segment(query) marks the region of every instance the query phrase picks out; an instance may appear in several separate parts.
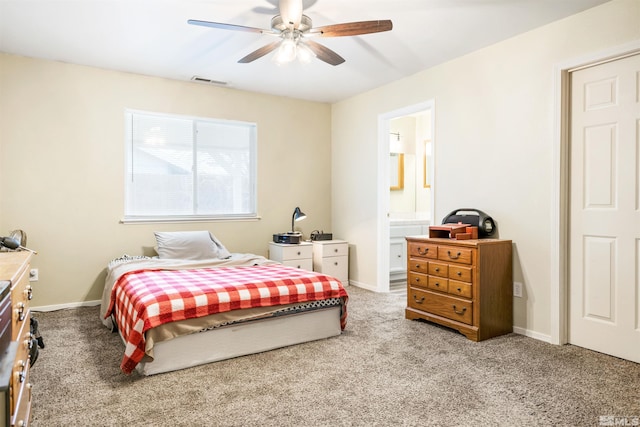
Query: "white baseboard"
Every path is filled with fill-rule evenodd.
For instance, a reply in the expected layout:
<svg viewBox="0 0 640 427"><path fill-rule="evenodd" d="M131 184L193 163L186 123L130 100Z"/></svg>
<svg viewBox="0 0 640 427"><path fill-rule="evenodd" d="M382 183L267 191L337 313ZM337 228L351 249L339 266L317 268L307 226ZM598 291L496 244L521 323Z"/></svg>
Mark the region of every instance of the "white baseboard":
<svg viewBox="0 0 640 427"><path fill-rule="evenodd" d="M65 309L82 307L89 306L96 306L101 304L101 300L92 300L94 301L89 301L63 304L42 306L36 307L31 307L31 311L38 312L42 312L55 311Z"/></svg>
<svg viewBox="0 0 640 427"><path fill-rule="evenodd" d="M373 287L364 283L352 280L350 280L349 283L354 286L357 287L370 291L374 292L378 292L376 287Z"/></svg>
<svg viewBox="0 0 640 427"><path fill-rule="evenodd" d="M551 343L551 336L543 334L523 328L514 326L513 328L513 332L522 335L535 339L539 340L544 342Z"/></svg>

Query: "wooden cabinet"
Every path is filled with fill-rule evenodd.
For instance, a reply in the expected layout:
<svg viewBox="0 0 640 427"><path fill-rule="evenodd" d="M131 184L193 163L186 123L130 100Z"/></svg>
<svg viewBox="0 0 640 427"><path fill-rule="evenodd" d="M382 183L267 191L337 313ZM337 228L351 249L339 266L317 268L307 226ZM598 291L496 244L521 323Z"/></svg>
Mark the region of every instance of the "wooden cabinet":
<svg viewBox="0 0 640 427"><path fill-rule="evenodd" d="M312 254L312 245L308 242L302 242L298 244L287 244L271 242L269 244L269 259L283 263L281 264L312 271L313 271Z"/></svg>
<svg viewBox="0 0 640 427"><path fill-rule="evenodd" d="M7 280L11 282L11 312L12 344L15 348L15 353L10 353L12 362L11 374L9 380L9 418L12 426L27 426L29 421L31 406L31 385L29 381L29 350L32 343L30 328L30 303L32 291L29 281L30 262L32 253L28 251L0 253L0 280Z"/></svg>
<svg viewBox="0 0 640 427"><path fill-rule="evenodd" d="M341 240L328 240L324 241L313 241L313 270L339 279L344 286L348 285L348 266L349 262L348 255L348 242Z"/></svg>
<svg viewBox="0 0 640 427"><path fill-rule="evenodd" d="M510 240L487 239L471 240L459 240L419 237L407 237L407 307L404 314L407 319L422 319L455 329L473 341L478 341L512 332L512 244Z"/></svg>

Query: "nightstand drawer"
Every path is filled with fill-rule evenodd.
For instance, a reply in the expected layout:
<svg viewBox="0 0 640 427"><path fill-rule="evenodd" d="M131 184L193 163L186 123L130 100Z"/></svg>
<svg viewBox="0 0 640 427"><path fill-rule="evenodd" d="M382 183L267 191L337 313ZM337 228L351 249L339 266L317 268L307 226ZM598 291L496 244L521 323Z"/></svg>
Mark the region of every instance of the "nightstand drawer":
<svg viewBox="0 0 640 427"><path fill-rule="evenodd" d="M343 256L339 257L330 257L322 259L321 269L317 269L317 264L315 271L320 272L327 275L335 277L342 281L344 278L348 277L347 271L348 271L348 256Z"/></svg>
<svg viewBox="0 0 640 427"><path fill-rule="evenodd" d="M312 266L313 268L312 260L309 258L305 259L289 260L283 260L281 263L284 265L302 269L310 271L313 271Z"/></svg>
<svg viewBox="0 0 640 427"><path fill-rule="evenodd" d="M293 259L306 259L312 257L312 246L299 246L295 247L282 247L282 257L284 260Z"/></svg>
<svg viewBox="0 0 640 427"><path fill-rule="evenodd" d="M286 260L291 260L312 259L312 246L308 244L290 245L278 244L270 244L270 258L276 260L283 262Z"/></svg>
<svg viewBox="0 0 640 427"><path fill-rule="evenodd" d="M318 255L323 258L327 257L331 257L348 256L348 246L345 241L345 243L334 243L316 244L314 250L318 251Z"/></svg>

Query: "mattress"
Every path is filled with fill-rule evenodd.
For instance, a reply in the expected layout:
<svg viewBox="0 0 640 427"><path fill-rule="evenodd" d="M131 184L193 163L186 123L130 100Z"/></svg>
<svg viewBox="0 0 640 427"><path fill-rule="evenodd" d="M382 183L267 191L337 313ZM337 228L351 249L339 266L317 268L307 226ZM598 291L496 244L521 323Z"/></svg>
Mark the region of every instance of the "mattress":
<svg viewBox="0 0 640 427"><path fill-rule="evenodd" d="M136 371L143 375L153 375L192 367L204 364L271 350L284 347L341 335L340 316L340 306L335 306L316 310L229 325L201 332L182 336L155 344L153 361L143 361L136 366Z"/></svg>

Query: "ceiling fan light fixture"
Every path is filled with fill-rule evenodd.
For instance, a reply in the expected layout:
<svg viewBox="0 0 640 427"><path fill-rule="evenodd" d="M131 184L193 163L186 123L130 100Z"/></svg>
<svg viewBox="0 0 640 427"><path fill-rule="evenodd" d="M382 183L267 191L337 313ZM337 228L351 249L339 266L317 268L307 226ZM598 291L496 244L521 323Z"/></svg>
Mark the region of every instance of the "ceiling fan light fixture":
<svg viewBox="0 0 640 427"><path fill-rule="evenodd" d="M296 58L297 52L296 41L293 37L293 34L285 34L281 43L274 57L275 62L279 64L283 64L291 62Z"/></svg>
<svg viewBox="0 0 640 427"><path fill-rule="evenodd" d="M315 56L312 50L303 41L299 41L297 45L297 57L300 62L304 64L310 63Z"/></svg>

